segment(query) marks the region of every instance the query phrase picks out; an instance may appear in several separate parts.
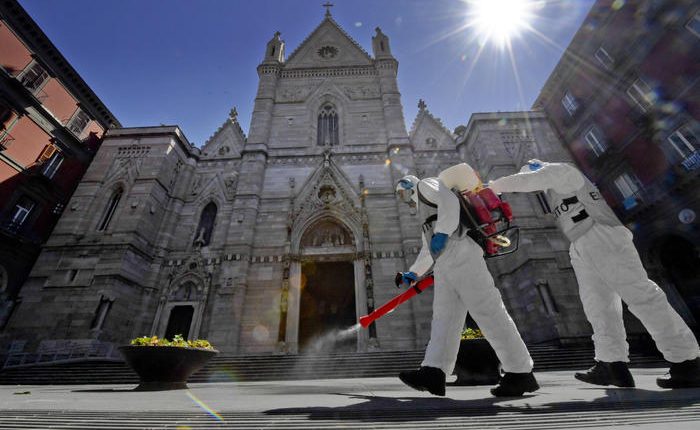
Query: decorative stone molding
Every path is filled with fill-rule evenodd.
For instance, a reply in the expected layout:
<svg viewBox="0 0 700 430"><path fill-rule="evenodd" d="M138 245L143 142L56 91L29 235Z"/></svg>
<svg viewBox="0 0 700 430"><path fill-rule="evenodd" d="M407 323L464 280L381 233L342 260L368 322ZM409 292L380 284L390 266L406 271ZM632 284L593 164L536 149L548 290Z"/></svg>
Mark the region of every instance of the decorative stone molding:
<svg viewBox="0 0 700 430"><path fill-rule="evenodd" d="M369 99L377 98L381 95L378 87L374 86L360 86L362 87L354 86L344 86L343 91L349 98L354 99Z"/></svg>
<svg viewBox="0 0 700 430"><path fill-rule="evenodd" d="M118 147L117 154L117 158L132 158L145 157L150 153L151 147L144 145L130 145Z"/></svg>
<svg viewBox="0 0 700 430"><path fill-rule="evenodd" d="M308 96L312 90L312 86L291 86L289 87L283 87L278 89L277 96L277 102L303 102Z"/></svg>
<svg viewBox="0 0 700 430"><path fill-rule="evenodd" d="M304 69L297 69L283 70L279 75L283 78L302 78L325 77L356 76L374 76L378 74L377 70L371 66L355 66L351 67L322 68Z"/></svg>

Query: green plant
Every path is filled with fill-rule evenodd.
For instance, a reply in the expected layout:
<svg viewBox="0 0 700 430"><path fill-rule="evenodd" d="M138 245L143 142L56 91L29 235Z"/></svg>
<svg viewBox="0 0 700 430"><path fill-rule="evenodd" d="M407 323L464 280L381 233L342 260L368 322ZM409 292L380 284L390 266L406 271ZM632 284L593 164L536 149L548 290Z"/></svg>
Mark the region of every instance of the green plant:
<svg viewBox="0 0 700 430"><path fill-rule="evenodd" d="M465 328L463 332L462 331L461 339L464 340L483 338L484 336L481 331L480 329Z"/></svg>
<svg viewBox="0 0 700 430"><path fill-rule="evenodd" d="M174 347L212 349L214 348L209 341L201 339L191 340L186 340L179 334L174 336L172 342L164 338L160 339L156 336L149 337L147 336L135 338L131 340L130 344L134 346L170 346Z"/></svg>

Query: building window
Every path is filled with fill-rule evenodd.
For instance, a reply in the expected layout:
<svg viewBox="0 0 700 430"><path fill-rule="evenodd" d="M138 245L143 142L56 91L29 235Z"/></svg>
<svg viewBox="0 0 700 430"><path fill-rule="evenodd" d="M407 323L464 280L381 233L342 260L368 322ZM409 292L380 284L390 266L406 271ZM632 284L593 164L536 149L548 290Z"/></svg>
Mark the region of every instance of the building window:
<svg viewBox="0 0 700 430"><path fill-rule="evenodd" d="M75 135L79 136L88 124L90 120L89 116L82 110L78 109L69 122L67 126Z"/></svg>
<svg viewBox="0 0 700 430"><path fill-rule="evenodd" d="M567 91L561 101L562 104L566 110L569 114L569 115L573 116L579 108L579 104L575 97L568 91Z"/></svg>
<svg viewBox="0 0 700 430"><path fill-rule="evenodd" d="M536 286L541 300L544 306L545 310L548 315L553 315L558 314L558 309L555 302L550 289L548 282L538 282Z"/></svg>
<svg viewBox="0 0 700 430"><path fill-rule="evenodd" d="M98 226L97 230L102 231L106 230L115 212L123 193L123 189L119 188L113 194L109 201L102 218Z"/></svg>
<svg viewBox="0 0 700 430"><path fill-rule="evenodd" d="M605 49L601 45L595 53L595 58L607 69L612 69L614 65L614 60Z"/></svg>
<svg viewBox="0 0 700 430"><path fill-rule="evenodd" d="M614 183L618 190L622 198L624 209L632 209L639 203L640 193L640 189L637 178L633 175L629 173L623 173L614 180Z"/></svg>
<svg viewBox="0 0 700 430"><path fill-rule="evenodd" d="M38 91L49 78L47 71L38 63L34 62L26 69L20 78L20 82L28 89L33 92Z"/></svg>
<svg viewBox="0 0 700 430"><path fill-rule="evenodd" d="M339 142L339 128L338 115L335 109L332 105L327 104L322 107L318 115L317 134L317 144L323 146L328 146L337 145Z"/></svg>
<svg viewBox="0 0 700 430"><path fill-rule="evenodd" d="M77 277L79 270L75 269L69 269L66 275L66 279L69 284L73 283Z"/></svg>
<svg viewBox="0 0 700 430"><path fill-rule="evenodd" d="M11 214L10 221L12 227L18 228L24 224L29 216L36 206L36 202L26 196L21 196L18 200L13 209Z"/></svg>
<svg viewBox="0 0 700 430"><path fill-rule="evenodd" d="M205 246L210 244L217 211L217 207L214 202L210 202L202 211L196 232L196 236L193 243L200 246Z"/></svg>
<svg viewBox="0 0 700 430"><path fill-rule="evenodd" d="M695 35L699 37L700 37L700 10L698 10L685 26L685 27Z"/></svg>
<svg viewBox="0 0 700 430"><path fill-rule="evenodd" d="M675 130L667 139L676 152L679 154L683 166L686 170L691 171L700 168L700 125L695 122L684 125Z"/></svg>
<svg viewBox="0 0 700 430"><path fill-rule="evenodd" d="M58 170L62 163L64 159L63 155L59 151L55 151L51 157L45 162L42 170L42 174L48 178L52 179Z"/></svg>
<svg viewBox="0 0 700 430"><path fill-rule="evenodd" d="M591 126L584 135L584 139L590 148L596 156L599 156L605 152L607 148L601 131L597 126Z"/></svg>
<svg viewBox="0 0 700 430"><path fill-rule="evenodd" d="M104 296L101 296L98 306L95 311L93 319L91 325L91 329L99 330L103 327L104 323L114 301Z"/></svg>
<svg viewBox="0 0 700 430"><path fill-rule="evenodd" d="M650 85L642 78L637 78L627 90L626 92L635 104L644 112L650 109L654 103L656 97Z"/></svg>
<svg viewBox="0 0 700 430"><path fill-rule="evenodd" d="M535 194L539 203L544 214L548 214L552 212L550 207L545 193L541 191L540 191Z"/></svg>

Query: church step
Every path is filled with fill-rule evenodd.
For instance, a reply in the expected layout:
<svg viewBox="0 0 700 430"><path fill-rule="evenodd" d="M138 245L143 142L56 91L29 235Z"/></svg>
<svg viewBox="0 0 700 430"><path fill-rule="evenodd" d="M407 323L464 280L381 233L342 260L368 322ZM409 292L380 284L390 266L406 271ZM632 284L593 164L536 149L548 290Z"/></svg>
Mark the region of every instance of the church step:
<svg viewBox="0 0 700 430"><path fill-rule="evenodd" d="M420 364L425 351L395 351L387 352L325 355L321 356L300 355L234 356L218 356L192 377L189 382L213 382L312 379L394 376L400 371L415 368ZM136 375L122 362L106 361L83 361L71 363L38 365L6 369L0 372L0 384L115 384L124 383L129 384L138 382ZM593 350L589 347L558 348L551 346L530 346L530 351L535 363L535 371L581 369L593 365ZM631 353L632 366L664 366L663 361L655 357Z"/></svg>

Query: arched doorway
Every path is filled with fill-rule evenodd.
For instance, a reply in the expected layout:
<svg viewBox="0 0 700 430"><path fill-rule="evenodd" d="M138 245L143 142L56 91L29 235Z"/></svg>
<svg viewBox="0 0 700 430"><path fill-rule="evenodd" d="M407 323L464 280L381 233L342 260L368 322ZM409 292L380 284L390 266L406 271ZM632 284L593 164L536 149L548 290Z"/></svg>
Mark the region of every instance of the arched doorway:
<svg viewBox="0 0 700 430"><path fill-rule="evenodd" d="M673 284L687 306L696 323L700 322L700 258L695 246L689 241L680 236L670 235L659 240L655 248L656 253L669 281Z"/></svg>
<svg viewBox="0 0 700 430"><path fill-rule="evenodd" d="M296 346L291 349L303 353L355 352L361 347L357 333L340 338L339 332L355 325L360 314L366 310L365 290L360 287L364 281L362 274L362 264L358 257L354 236L349 229L334 217L327 216L318 219L305 229L299 243L299 260L292 264L291 302L299 304L292 306L288 318L290 329L287 341Z"/></svg>
<svg viewBox="0 0 700 430"><path fill-rule="evenodd" d="M175 335L180 335L185 339L189 339L190 329L192 322L194 311L194 307L191 305L176 305L171 308L168 322L164 337L165 338L171 340L173 339Z"/></svg>
<svg viewBox="0 0 700 430"><path fill-rule="evenodd" d="M185 274L184 276L173 282L161 298L154 320L152 334L171 340L176 335L181 335L185 339L192 340L199 337L199 333L206 300L206 289L200 279L192 274Z"/></svg>

